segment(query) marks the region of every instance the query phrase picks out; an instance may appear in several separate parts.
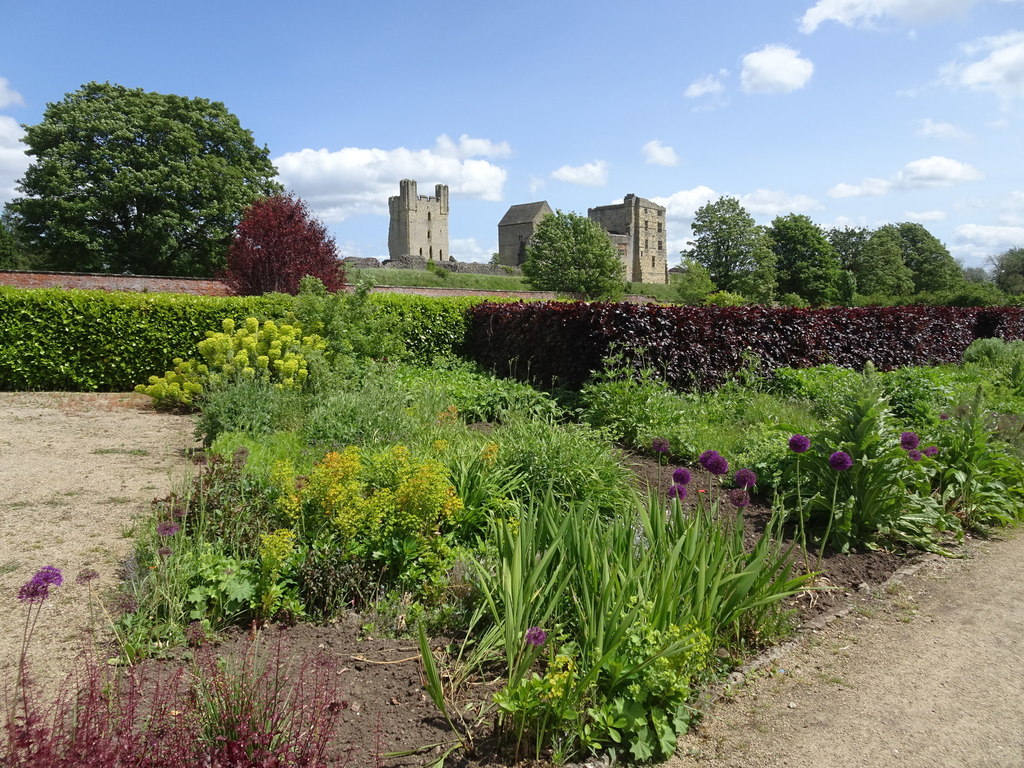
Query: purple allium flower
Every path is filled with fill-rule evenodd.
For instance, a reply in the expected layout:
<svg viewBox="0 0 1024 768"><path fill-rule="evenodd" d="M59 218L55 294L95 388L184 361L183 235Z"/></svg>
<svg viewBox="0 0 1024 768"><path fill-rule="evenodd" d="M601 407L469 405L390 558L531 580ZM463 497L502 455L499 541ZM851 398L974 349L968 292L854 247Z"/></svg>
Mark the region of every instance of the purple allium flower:
<svg viewBox="0 0 1024 768"><path fill-rule="evenodd" d="M174 551L169 547L163 546L165 547L160 547L157 551L158 556L166 558L170 556Z"/></svg>
<svg viewBox="0 0 1024 768"><path fill-rule="evenodd" d="M99 578L99 573L95 569L89 568L85 568L79 572L76 578L76 582L81 585L86 585Z"/></svg>
<svg viewBox="0 0 1024 768"><path fill-rule="evenodd" d="M668 453L670 450L669 442L663 438L655 438L652 442L652 449L655 453L662 454Z"/></svg>
<svg viewBox="0 0 1024 768"><path fill-rule="evenodd" d="M791 451L800 454L806 452L810 447L811 441L807 436L800 434L795 434L790 437L788 444Z"/></svg>
<svg viewBox="0 0 1024 768"><path fill-rule="evenodd" d="M934 445L930 445L923 449L923 454L928 457L933 457L937 455L940 450L938 446Z"/></svg>
<svg viewBox="0 0 1024 768"><path fill-rule="evenodd" d="M941 421L942 420L945 421L950 419L950 415L947 413L941 413L939 417Z"/></svg>
<svg viewBox="0 0 1024 768"><path fill-rule="evenodd" d="M177 533L180 529L180 525L171 521L162 521L157 526L156 531L159 536L164 537L170 537Z"/></svg>
<svg viewBox="0 0 1024 768"><path fill-rule="evenodd" d="M36 581L47 586L60 586L63 581L63 577L61 571L57 568L51 565L47 565L40 569L33 577L33 581Z"/></svg>
<svg viewBox="0 0 1024 768"><path fill-rule="evenodd" d="M757 475L752 469L744 468L737 471L734 477L734 482L737 488L747 489L753 487L757 482Z"/></svg>
<svg viewBox="0 0 1024 768"><path fill-rule="evenodd" d="M133 597L125 593L119 593L114 600L114 607L117 612L121 614L130 614L135 613L138 609L138 601Z"/></svg>
<svg viewBox="0 0 1024 768"><path fill-rule="evenodd" d="M912 449L907 451L907 455L909 459L916 462L921 460L923 456L922 452L916 449Z"/></svg>
<svg viewBox="0 0 1024 768"><path fill-rule="evenodd" d="M34 578L27 582L19 589L18 596L19 601L29 603L42 603L48 596L48 587L46 583L38 581Z"/></svg>
<svg viewBox="0 0 1024 768"><path fill-rule="evenodd" d="M687 487L679 482L670 486L667 493L669 499L674 499L673 498L681 500L685 498L687 494Z"/></svg>
<svg viewBox="0 0 1024 768"><path fill-rule="evenodd" d="M546 642L547 634L544 630L539 627L530 627L525 634L525 642L530 645L537 647L541 646Z"/></svg>
<svg viewBox="0 0 1024 768"><path fill-rule="evenodd" d="M851 468L853 461L849 454L842 451L838 451L831 454L828 461L831 468L836 471L839 472L845 471Z"/></svg>
<svg viewBox="0 0 1024 768"><path fill-rule="evenodd" d="M728 461L716 451L712 450L708 450L701 454L699 458L700 463L703 468L712 474L717 475L725 475L728 471Z"/></svg>
<svg viewBox="0 0 1024 768"><path fill-rule="evenodd" d="M905 450L912 450L917 448L919 444L919 436L913 432L902 432L900 437L901 447Z"/></svg>
<svg viewBox="0 0 1024 768"><path fill-rule="evenodd" d="M674 483L682 485L687 485L691 480L691 474L689 470L680 466L673 471L672 478Z"/></svg>
<svg viewBox="0 0 1024 768"><path fill-rule="evenodd" d="M740 508L745 507L750 504L750 497L746 488L737 488L730 491L728 495L730 502L735 506Z"/></svg>

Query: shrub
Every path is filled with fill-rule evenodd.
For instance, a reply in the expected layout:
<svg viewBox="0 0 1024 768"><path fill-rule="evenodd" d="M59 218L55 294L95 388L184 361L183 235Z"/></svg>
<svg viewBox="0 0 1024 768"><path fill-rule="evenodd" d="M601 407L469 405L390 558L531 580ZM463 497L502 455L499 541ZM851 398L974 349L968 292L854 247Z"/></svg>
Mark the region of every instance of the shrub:
<svg viewBox="0 0 1024 768"><path fill-rule="evenodd" d="M163 377L151 376L148 385L137 385L135 391L151 396L158 407L190 406L208 385L216 386L242 379L252 379L272 384L281 389L302 389L308 376L306 354L325 348L325 341L317 335L303 336L301 327L287 323L279 325L270 319L261 325L257 318L248 318L238 329L232 319L223 320L223 332L207 332L207 338L195 346L203 361L175 359L175 368Z"/></svg>
<svg viewBox="0 0 1024 768"><path fill-rule="evenodd" d="M197 417L195 431L205 447L211 446L215 439L223 433L236 432L259 435L300 427L302 419L302 406L301 397L295 389L280 389L269 382L253 378L241 378L236 380L207 387L198 402L200 412Z"/></svg>
<svg viewBox="0 0 1024 768"><path fill-rule="evenodd" d="M313 219L304 201L285 195L275 195L256 201L244 211L227 252L227 265L224 277L231 290L240 295L259 295L270 292L297 294L301 278L314 275L330 291L338 291L345 286L344 270L339 262L334 241L322 223Z"/></svg>
<svg viewBox="0 0 1024 768"><path fill-rule="evenodd" d="M291 304L286 296L242 297L212 297L166 294L122 293L52 289L27 290L0 287L0 388L11 390L91 391L128 391L151 375L166 371L174 358L186 356L211 328L218 328L226 317L239 321L251 316L261 320L284 317Z"/></svg>

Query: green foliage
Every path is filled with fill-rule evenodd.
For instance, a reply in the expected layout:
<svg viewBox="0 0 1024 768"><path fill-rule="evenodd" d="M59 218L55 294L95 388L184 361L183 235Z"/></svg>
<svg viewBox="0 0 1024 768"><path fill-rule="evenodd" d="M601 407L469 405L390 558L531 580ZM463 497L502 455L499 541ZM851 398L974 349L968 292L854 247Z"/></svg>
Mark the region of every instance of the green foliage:
<svg viewBox="0 0 1024 768"><path fill-rule="evenodd" d="M819 417L824 417L834 412L847 401L852 390L860 384L860 376L854 370L831 365L824 365L811 368L798 369L790 368L778 368L773 371L769 380L769 386L772 391L784 397L806 401ZM803 432L797 428L796 432Z"/></svg>
<svg viewBox="0 0 1024 768"><path fill-rule="evenodd" d="M649 507L633 501L610 520L588 504L562 504L549 494L532 502L515 525L497 522L490 538L496 542L497 566L478 562L478 576L491 626L482 633L470 666L488 664L497 655L507 670L505 687L497 696L499 734L514 745L518 757L537 756L552 748L556 762L603 749L639 760L669 756L689 721L688 700L710 664L711 650L721 643L733 644L768 627L781 599L797 590L806 578L791 578L786 556L766 533L750 553L744 550L742 527L720 518L712 508L684 514L679 505L653 501ZM526 642L533 627L546 630L538 645Z"/></svg>
<svg viewBox="0 0 1024 768"><path fill-rule="evenodd" d="M902 255L902 261L912 275L915 292L942 292L956 289L964 280L960 267L944 245L921 225L916 223L905 222L879 228L878 232L887 232L895 235Z"/></svg>
<svg viewBox="0 0 1024 768"><path fill-rule="evenodd" d="M881 228L872 234L850 261L848 268L856 279L857 291L864 295L907 296L913 293L915 289L913 272L905 263L901 240L898 233L889 228Z"/></svg>
<svg viewBox="0 0 1024 768"><path fill-rule="evenodd" d="M1002 253L991 258L991 264L994 282L998 288L1008 294L1017 295L1024 293L1024 247L1015 247L1007 250Z"/></svg>
<svg viewBox="0 0 1024 768"><path fill-rule="evenodd" d="M28 290L0 287L0 388L14 390L83 391L128 391L150 376L167 370L174 358L186 356L211 328L218 328L226 317L239 321L251 315L263 319L284 317L290 307L290 298L276 294L259 297L212 297L171 294L110 293L101 291Z"/></svg>
<svg viewBox="0 0 1024 768"><path fill-rule="evenodd" d="M228 382L208 386L197 404L200 410L196 420L196 436L202 440L204 446L209 447L220 434L233 432L254 435L261 435L279 431L300 428L302 420L302 404L300 394L294 389L282 389L269 382L254 378L239 378Z"/></svg>
<svg viewBox="0 0 1024 768"><path fill-rule="evenodd" d="M1024 360L1024 341L1018 340L1006 342L998 337L975 339L963 353L963 363L974 363L992 369L1009 367L1020 360Z"/></svg>
<svg viewBox="0 0 1024 768"><path fill-rule="evenodd" d="M842 552L856 546L878 547L883 544L897 542L925 549L937 549L937 535L944 531L960 531L957 520L941 508L932 497L926 461L914 461L900 443L900 433L895 424L878 375L869 366L846 402L835 413L826 427L811 436L811 451L792 457L786 490L792 495L794 515L805 521L819 520L825 531L819 549L823 551L829 539ZM852 467L838 472L830 466L829 457L840 450L852 458Z"/></svg>
<svg viewBox="0 0 1024 768"><path fill-rule="evenodd" d="M705 303L710 306L725 307L731 307L744 306L751 303L745 294L734 293L729 291L719 290L705 296Z"/></svg>
<svg viewBox="0 0 1024 768"><path fill-rule="evenodd" d="M353 282L361 278L370 279L374 284L388 286L433 287L474 290L522 291L530 290L524 279L517 275L494 275L473 273L455 272L440 268L444 275L423 269L367 268L346 266L346 273Z"/></svg>
<svg viewBox="0 0 1024 768"><path fill-rule="evenodd" d="M827 239L823 231L805 215L790 214L776 217L767 231L776 260L776 272L779 292L801 296L813 305L835 304L839 297L839 277L841 269L838 255Z"/></svg>
<svg viewBox="0 0 1024 768"><path fill-rule="evenodd" d="M5 217L0 217L0 270L24 270L29 268L30 264L29 260L23 253L13 234L8 228L4 220Z"/></svg>
<svg viewBox="0 0 1024 768"><path fill-rule="evenodd" d="M606 514L614 515L631 497L630 474L599 434L582 425L519 417L511 419L493 430L493 438L502 446L495 463L504 470L523 477L523 490L527 497L550 490L556 500L563 503L578 501L588 502Z"/></svg>
<svg viewBox="0 0 1024 768"><path fill-rule="evenodd" d="M559 211L542 218L526 248L526 259L522 266L523 274L534 289L569 293L580 293L590 298L618 299L623 295L625 270L616 250L599 224L587 217L570 212Z"/></svg>
<svg viewBox="0 0 1024 768"><path fill-rule="evenodd" d="M428 364L435 358L461 354L464 350L469 321L467 311L470 307L484 300L478 297L441 298L398 294L372 293L368 298L368 307L384 326L392 329L403 340L406 358Z"/></svg>
<svg viewBox="0 0 1024 768"><path fill-rule="evenodd" d="M272 384L281 389L302 390L308 377L307 356L325 347L326 342L317 335L302 336L302 327L287 323L279 324L267 319L261 326L257 318L249 317L239 328L232 319L224 319L222 332L207 331L207 338L195 345L201 360L175 358L175 368L163 377L151 376L147 385L139 384L134 390L151 396L157 407L191 406L209 385L219 386L241 379L250 379Z"/></svg>
<svg viewBox="0 0 1024 768"><path fill-rule="evenodd" d="M24 141L34 159L19 185L22 196L8 204L18 233L31 253L55 270L208 276L224 266L224 256L243 209L258 198L282 191L266 148L257 147L251 135L221 103L91 82L47 107L41 123L26 128Z"/></svg>
<svg viewBox="0 0 1024 768"><path fill-rule="evenodd" d="M713 203L709 203L697 210L693 224L694 244L691 249L683 252L684 257L691 258L706 267L714 284L723 290L740 294L752 300L763 303L771 301L774 295L776 282L775 258L763 229L757 225L735 197L723 197Z"/></svg>
<svg viewBox="0 0 1024 768"><path fill-rule="evenodd" d="M683 273L678 275L670 275L673 292L673 300L677 303L685 305L701 305L709 295L716 291L716 286L712 281L708 270L704 265L692 258L684 258L682 261Z"/></svg>

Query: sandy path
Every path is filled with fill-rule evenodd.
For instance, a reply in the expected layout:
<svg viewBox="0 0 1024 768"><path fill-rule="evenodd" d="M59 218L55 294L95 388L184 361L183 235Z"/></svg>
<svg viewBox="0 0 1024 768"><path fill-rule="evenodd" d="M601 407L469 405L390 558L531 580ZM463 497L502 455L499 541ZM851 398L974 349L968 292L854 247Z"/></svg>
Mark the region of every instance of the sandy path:
<svg viewBox="0 0 1024 768"><path fill-rule="evenodd" d="M21 645L26 608L16 600L18 588L45 564L61 568L66 581L44 602L30 655L34 677L47 684L69 672L80 651L89 646L89 605L87 588L76 583L75 576L86 566L101 573L98 586L103 591L115 585L117 566L130 551L131 540L126 537L134 517L146 512L153 497L166 495L191 467L184 450L193 444L191 417L157 412L149 408L149 398L141 395L0 392L0 687L13 680Z"/></svg>
<svg viewBox="0 0 1024 768"><path fill-rule="evenodd" d="M1024 571L1024 533L1011 530L1005 540L977 543L972 560L935 562L876 596L859 598L848 616L799 640L768 668L772 672L753 680L743 691L714 707L699 731L682 740L683 758L671 761L672 768L890 768L939 768L954 767L1019 768L1024 765Z"/></svg>

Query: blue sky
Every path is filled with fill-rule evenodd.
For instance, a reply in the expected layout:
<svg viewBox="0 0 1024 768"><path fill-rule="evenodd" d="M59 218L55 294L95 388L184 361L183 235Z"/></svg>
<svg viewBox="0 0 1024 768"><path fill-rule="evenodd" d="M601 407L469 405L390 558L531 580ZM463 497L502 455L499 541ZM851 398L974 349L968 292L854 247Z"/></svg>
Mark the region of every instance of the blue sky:
<svg viewBox="0 0 1024 768"><path fill-rule="evenodd" d="M20 124L38 123L47 105L91 80L222 101L269 151L287 188L304 198L331 229L343 255L387 257L387 200L403 177L418 179L421 195L442 182L451 186L450 251L460 261L486 261L497 246L497 223L510 204L546 199L554 208L582 212L634 193L668 206L669 264L677 262L696 208L723 195L735 195L761 224L791 212L806 214L824 227L918 221L941 239L965 266L983 266L985 258L1024 243L1024 0L754 0L721 2L529 0L506 4L466 1L365 3L186 0L170 3L0 0L0 203L10 199L25 165Z"/></svg>

